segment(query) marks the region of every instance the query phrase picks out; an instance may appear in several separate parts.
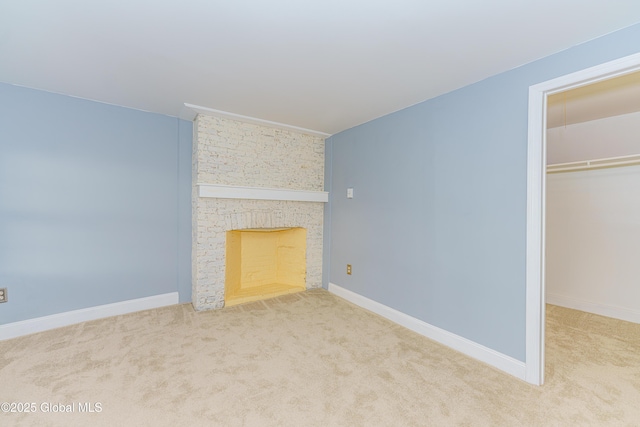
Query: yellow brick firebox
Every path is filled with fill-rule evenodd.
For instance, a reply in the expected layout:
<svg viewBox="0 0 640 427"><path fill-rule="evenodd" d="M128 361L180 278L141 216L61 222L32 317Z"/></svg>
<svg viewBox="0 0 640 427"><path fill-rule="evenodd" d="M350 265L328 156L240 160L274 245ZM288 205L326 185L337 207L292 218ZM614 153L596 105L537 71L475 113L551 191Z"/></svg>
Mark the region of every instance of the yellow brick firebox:
<svg viewBox="0 0 640 427"><path fill-rule="evenodd" d="M225 306L231 306L246 302L269 298L281 295L306 290L306 228L275 228L231 230L226 233L226 266L225 289Z"/></svg>

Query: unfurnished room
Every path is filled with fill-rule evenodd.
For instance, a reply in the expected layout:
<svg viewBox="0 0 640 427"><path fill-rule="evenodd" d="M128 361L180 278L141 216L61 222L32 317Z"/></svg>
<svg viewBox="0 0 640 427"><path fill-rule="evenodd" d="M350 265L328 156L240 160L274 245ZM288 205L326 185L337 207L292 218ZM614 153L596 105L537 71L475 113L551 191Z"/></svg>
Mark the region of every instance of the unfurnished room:
<svg viewBox="0 0 640 427"><path fill-rule="evenodd" d="M0 426L634 426L640 421L640 117L640 2L629 0L448 1L176 0L146 1L0 0Z"/></svg>

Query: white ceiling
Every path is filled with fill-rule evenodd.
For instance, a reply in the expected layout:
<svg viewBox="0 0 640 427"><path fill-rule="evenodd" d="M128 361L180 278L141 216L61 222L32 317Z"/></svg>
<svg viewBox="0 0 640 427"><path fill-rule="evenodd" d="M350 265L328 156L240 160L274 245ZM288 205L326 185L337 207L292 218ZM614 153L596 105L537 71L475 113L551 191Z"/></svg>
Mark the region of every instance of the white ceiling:
<svg viewBox="0 0 640 427"><path fill-rule="evenodd" d="M211 0L0 0L0 81L179 117L184 102L328 133L335 133L627 26L640 22L640 1L632 0Z"/></svg>

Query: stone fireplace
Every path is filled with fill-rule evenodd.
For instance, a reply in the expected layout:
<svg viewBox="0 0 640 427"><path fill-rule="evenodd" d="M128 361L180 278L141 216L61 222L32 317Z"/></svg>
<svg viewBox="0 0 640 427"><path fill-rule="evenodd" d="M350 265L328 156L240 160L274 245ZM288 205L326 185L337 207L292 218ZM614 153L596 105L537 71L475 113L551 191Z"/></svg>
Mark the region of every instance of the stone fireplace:
<svg viewBox="0 0 640 427"><path fill-rule="evenodd" d="M324 202L329 199L324 190L324 135L267 123L249 122L218 114L199 113L194 122L192 214L193 218L192 277L192 302L196 310L216 309L235 304L322 286L322 250ZM241 254L244 246L248 259L227 258ZM248 250L250 244L257 242L259 246ZM302 247L294 248L302 237Z"/></svg>
<svg viewBox="0 0 640 427"><path fill-rule="evenodd" d="M225 293L225 306L233 305L286 294L301 291L306 288L306 228L294 227L296 228L269 228L234 230L226 232Z"/></svg>

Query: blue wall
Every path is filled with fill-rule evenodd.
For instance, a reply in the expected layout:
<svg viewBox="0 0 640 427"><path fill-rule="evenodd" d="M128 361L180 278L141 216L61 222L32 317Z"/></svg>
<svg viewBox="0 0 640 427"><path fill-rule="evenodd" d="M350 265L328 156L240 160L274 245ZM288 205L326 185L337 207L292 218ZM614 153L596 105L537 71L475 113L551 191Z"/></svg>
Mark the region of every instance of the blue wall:
<svg viewBox="0 0 640 427"><path fill-rule="evenodd" d="M592 41L335 135L328 142L331 148L330 277L331 282L441 328L522 361L525 357L525 267L528 86L640 51L640 24L623 30ZM346 199L346 187L354 187L354 199ZM353 276L346 275L346 263L353 264Z"/></svg>
<svg viewBox="0 0 640 427"><path fill-rule="evenodd" d="M0 306L0 324L132 299L179 291L181 301L190 301L191 183L191 123L174 118L0 83L0 287L8 287L9 302Z"/></svg>
<svg viewBox="0 0 640 427"><path fill-rule="evenodd" d="M325 202L323 220L323 259L322 282L323 289L328 289L330 273L331 249L331 235L332 231L331 222L331 204ZM332 139L328 137L325 141L324 187L324 191L330 192L332 186L331 182L332 174Z"/></svg>

